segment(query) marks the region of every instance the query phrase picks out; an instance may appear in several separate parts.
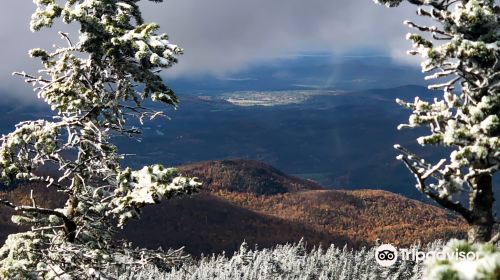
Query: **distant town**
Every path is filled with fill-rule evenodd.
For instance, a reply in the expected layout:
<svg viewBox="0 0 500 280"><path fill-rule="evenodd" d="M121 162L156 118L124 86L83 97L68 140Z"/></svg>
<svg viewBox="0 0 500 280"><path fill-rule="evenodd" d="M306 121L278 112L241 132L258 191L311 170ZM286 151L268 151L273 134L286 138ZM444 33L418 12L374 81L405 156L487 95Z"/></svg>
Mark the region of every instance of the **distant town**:
<svg viewBox="0 0 500 280"><path fill-rule="evenodd" d="M274 106L294 104L298 104L304 102L313 96L318 95L336 95L341 93L337 91L305 90L291 90L286 91L245 91L226 93L222 95L222 99L223 99L232 104L239 106Z"/></svg>

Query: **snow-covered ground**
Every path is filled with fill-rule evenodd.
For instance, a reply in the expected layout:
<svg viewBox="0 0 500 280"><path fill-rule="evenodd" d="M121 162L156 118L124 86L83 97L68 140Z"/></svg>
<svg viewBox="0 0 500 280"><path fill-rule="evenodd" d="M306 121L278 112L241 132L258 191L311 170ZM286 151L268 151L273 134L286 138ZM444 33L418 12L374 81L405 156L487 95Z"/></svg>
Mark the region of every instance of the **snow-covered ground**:
<svg viewBox="0 0 500 280"><path fill-rule="evenodd" d="M326 249L318 248L307 250L303 242L295 245L279 245L272 249L249 249L247 245L243 244L238 252L231 256L217 255L204 257L186 264L179 268L169 272L161 272L151 267L135 273L123 273L119 279L137 279L180 280L184 279L201 280L215 279L222 280L301 279L312 279L325 280L329 279L348 280L368 280L379 279L390 280L395 279L415 280L422 278L422 263L398 260L395 265L387 268L378 265L375 259L375 248L356 251L332 246ZM438 241L427 248L437 248L442 246Z"/></svg>

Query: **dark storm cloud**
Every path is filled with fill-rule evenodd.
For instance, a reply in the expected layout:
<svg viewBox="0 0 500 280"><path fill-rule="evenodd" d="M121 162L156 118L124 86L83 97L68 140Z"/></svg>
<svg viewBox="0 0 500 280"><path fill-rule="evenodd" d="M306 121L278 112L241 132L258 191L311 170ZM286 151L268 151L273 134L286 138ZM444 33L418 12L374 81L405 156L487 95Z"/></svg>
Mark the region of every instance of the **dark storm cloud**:
<svg viewBox="0 0 500 280"><path fill-rule="evenodd" d="M179 64L169 71L170 75L214 74L223 75L243 68L257 62L263 62L278 57L291 56L306 52L320 51L340 54L363 48L376 48L396 56L402 56L409 44L402 38L408 30L402 24L403 20L413 16L413 11L407 7L390 10L384 7L376 5L370 0L197 0L168 0L163 3L156 4L148 1L143 1L144 15L147 20L160 23L164 32L170 34L172 41L185 49L185 54L181 58ZM53 35L54 30L33 34L29 32L29 18L35 7L30 0L5 0L0 11L0 39L2 45L0 71L0 90L23 96L30 88L21 84L23 83L9 74L16 70L32 70L39 66L26 55L29 49L35 47L47 47L58 40L58 36ZM58 30L75 29L60 24L54 28Z"/></svg>

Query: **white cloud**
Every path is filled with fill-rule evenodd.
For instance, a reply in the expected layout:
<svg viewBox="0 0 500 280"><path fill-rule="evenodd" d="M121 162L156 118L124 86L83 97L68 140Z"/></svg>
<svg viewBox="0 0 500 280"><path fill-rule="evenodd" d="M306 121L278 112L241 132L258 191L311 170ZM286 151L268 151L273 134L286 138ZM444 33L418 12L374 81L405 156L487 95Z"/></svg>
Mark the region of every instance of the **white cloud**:
<svg viewBox="0 0 500 280"><path fill-rule="evenodd" d="M163 3L153 3L149 1L143 1L144 15L147 21L155 21L161 24L162 30L171 35L171 41L185 48L185 53L180 59L180 63L168 71L171 75L213 74L218 75L231 74L250 65L279 57L314 51L338 53L349 53L352 49L367 48L377 48L399 57L410 46L403 38L408 31L401 21L414 16L413 9L404 6L393 10L374 4L371 0L211 0L168 0ZM23 95L24 91L31 92L29 86L22 86L22 82L9 75L14 70L32 70L38 67L37 62L27 57L27 52L30 48L50 45L58 40L55 31L69 28L61 24L51 30L36 34L29 33L29 17L35 6L31 1L5 0L0 11L0 39L2 45L0 55L0 90Z"/></svg>
<svg viewBox="0 0 500 280"><path fill-rule="evenodd" d="M401 53L409 46L403 37L408 31L402 23L404 19L413 16L413 10L406 7L390 10L384 7L376 5L371 0L313 0L309 1L297 0L213 0L209 1L189 0L168 0L164 8L158 8L158 4L150 3L146 5L145 13L147 17L163 24L163 28L171 34L171 39L185 48L186 52L178 66L173 71L177 73L208 72L223 73L233 70L237 70L252 63L288 54L294 54L304 51L317 50L341 53L357 48L366 47L375 47L385 50L389 53Z"/></svg>

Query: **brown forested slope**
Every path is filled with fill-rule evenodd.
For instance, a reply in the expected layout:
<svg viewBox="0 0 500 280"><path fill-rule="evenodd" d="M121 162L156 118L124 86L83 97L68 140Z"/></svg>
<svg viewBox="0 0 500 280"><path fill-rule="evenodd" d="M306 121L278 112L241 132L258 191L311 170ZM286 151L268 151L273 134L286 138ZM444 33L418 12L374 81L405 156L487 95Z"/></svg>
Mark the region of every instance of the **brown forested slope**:
<svg viewBox="0 0 500 280"><path fill-rule="evenodd" d="M307 225L313 229L335 235L345 236L358 246L365 245L373 245L378 238L381 242L399 245L409 245L419 241L425 243L438 239L448 239L452 237L462 237L465 231L465 225L462 220L438 208L388 192L377 190L344 191L338 190L318 190L301 192L280 194L273 196L257 196L250 194L239 194L221 191L218 195L244 208L290 221Z"/></svg>
<svg viewBox="0 0 500 280"><path fill-rule="evenodd" d="M271 166L258 161L246 160L223 160L221 161L210 161L202 162L186 165L179 167L181 173L191 176L199 177L203 183L203 189L211 191L223 190L232 192L251 193L259 195L271 195L275 194L299 191L325 189L314 182L307 180L303 180L295 177L289 176Z"/></svg>
<svg viewBox="0 0 500 280"><path fill-rule="evenodd" d="M356 247L375 244L375 239L401 245L407 245L418 241L427 242L439 238L462 237L465 232L465 222L439 208L384 191L374 190L345 191L339 190L326 190L314 183L289 176L267 165L252 161L233 160L206 162L184 166L180 168L183 174L199 177L204 183L204 188L200 193L191 197L166 201L158 205L145 208L142 220L130 222L121 236L130 240L138 245L154 248L161 246L165 248L185 246L187 251L195 254L234 251L244 239L250 244L257 244L261 247L269 247L278 243L297 242L302 236L310 245L327 244L345 245ZM61 205L61 196L35 184L20 187L7 193L0 194L16 201L22 200L29 204L30 189L34 189L36 202L46 206ZM11 211L2 207L0 211L0 243L4 240L7 234L18 229L9 222Z"/></svg>

